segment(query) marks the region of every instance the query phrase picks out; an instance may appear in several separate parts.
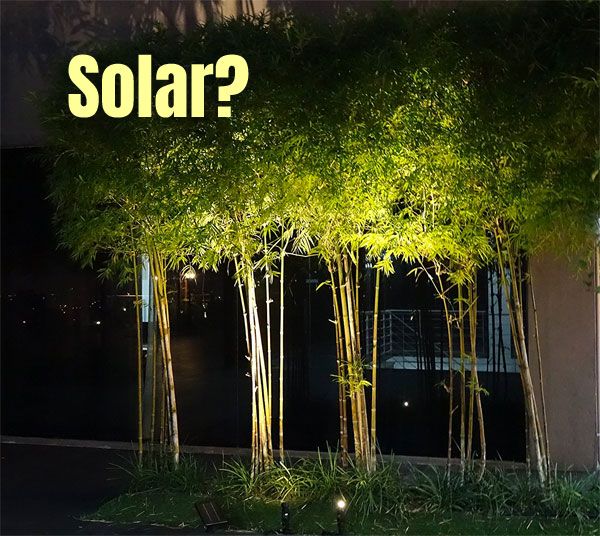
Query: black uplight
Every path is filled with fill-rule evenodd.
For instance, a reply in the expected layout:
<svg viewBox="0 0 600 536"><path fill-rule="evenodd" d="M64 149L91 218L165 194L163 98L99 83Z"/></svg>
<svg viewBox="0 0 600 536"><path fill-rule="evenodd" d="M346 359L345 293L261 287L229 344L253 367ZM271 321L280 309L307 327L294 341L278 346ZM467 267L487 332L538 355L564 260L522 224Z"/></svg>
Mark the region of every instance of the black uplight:
<svg viewBox="0 0 600 536"><path fill-rule="evenodd" d="M289 504L286 502L281 502L281 534L291 534L290 521L290 516L291 518Z"/></svg>
<svg viewBox="0 0 600 536"><path fill-rule="evenodd" d="M338 534L341 535L344 533L344 527L347 510L347 501L342 497L336 500L336 517Z"/></svg>

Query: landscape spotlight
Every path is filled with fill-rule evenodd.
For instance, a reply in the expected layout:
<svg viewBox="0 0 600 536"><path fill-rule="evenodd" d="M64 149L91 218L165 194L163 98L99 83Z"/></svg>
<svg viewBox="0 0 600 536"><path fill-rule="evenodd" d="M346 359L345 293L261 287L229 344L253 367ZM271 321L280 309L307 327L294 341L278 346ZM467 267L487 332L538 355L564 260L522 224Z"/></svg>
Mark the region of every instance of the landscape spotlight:
<svg viewBox="0 0 600 536"><path fill-rule="evenodd" d="M291 534L290 523L290 513L289 504L286 502L281 502L281 528L282 526L281 534Z"/></svg>
<svg viewBox="0 0 600 536"><path fill-rule="evenodd" d="M340 535L343 534L344 528L344 524L347 508L347 504L346 500L342 497L336 501L336 517L338 534Z"/></svg>
<svg viewBox="0 0 600 536"><path fill-rule="evenodd" d="M206 532L211 532L216 529L224 529L228 526L228 521L222 518L221 512L215 503L211 500L204 500L195 503L195 507L202 520Z"/></svg>

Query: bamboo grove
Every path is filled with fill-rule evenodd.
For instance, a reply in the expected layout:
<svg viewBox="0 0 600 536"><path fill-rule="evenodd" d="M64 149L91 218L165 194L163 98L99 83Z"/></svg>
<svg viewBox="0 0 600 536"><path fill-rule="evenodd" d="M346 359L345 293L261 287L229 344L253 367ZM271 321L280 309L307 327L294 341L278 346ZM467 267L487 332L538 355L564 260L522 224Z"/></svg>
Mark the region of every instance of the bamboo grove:
<svg viewBox="0 0 600 536"><path fill-rule="evenodd" d="M448 343L446 391L448 395L447 464L458 458L461 471L484 472L487 456L483 397L495 395L479 382L477 342L478 273L496 269L507 304L525 404L528 458L542 484L551 477L543 382L543 355L533 367L526 339L527 309L536 289L527 262L538 251L554 247L578 257L594 249L598 211L598 101L597 14L591 4L575 3L550 5L466 6L421 14L387 8L376 9L368 16L345 14L326 24L275 14L208 24L185 36L160 29L139 36L131 43L114 43L94 53L99 62L133 64L138 53L151 53L155 63L209 61L224 53L242 53L250 67L250 81L230 119L217 119L213 109L204 120L72 118L66 110L67 82L61 74L41 102L55 167L50 189L62 242L83 264L102 263L103 275L138 281L141 258L148 257L153 279L157 328L150 388L143 378L140 333L138 322L138 376L139 452L160 442L177 463L179 452L175 379L171 348L167 275L170 270L228 268L239 296L250 385L252 467L255 475L274 464L277 450L284 463L285 413L285 262L288 255L316 257L329 273L318 291L331 293L331 337L335 339L339 420L339 447L344 464L351 455L368 471L377 464L377 384L379 287L401 261L413 267L408 277L427 277L433 285L445 316ZM375 295L366 304L359 288L367 268L375 272ZM365 348L360 314L372 310L372 347ZM259 303L257 287L264 288L265 303Z"/></svg>

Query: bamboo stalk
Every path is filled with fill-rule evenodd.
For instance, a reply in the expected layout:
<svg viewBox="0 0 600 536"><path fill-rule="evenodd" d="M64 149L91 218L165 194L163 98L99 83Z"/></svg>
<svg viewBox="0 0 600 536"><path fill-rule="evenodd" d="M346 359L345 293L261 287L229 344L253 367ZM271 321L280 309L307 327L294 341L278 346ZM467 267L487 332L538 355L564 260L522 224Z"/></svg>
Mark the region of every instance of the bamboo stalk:
<svg viewBox="0 0 600 536"><path fill-rule="evenodd" d="M270 277L268 259L266 259L265 272L265 288L266 322L267 355L268 379L268 392L269 408L272 400L272 352L271 329L271 310L270 287ZM268 253L266 235L264 238L264 243L265 257Z"/></svg>
<svg viewBox="0 0 600 536"><path fill-rule="evenodd" d="M342 266L341 255L338 253L336 257L338 268L339 289L340 297L340 306L342 313L344 340L344 344L346 352L346 357L348 376L348 384L350 400L355 456L360 459L362 453L360 452L361 448L359 436L358 421L358 417L356 405L356 398L353 386L353 350L351 344L351 340L348 316L349 318L347 303L347 295L345 291L346 283Z"/></svg>
<svg viewBox="0 0 600 536"><path fill-rule="evenodd" d="M160 404L160 408L159 417L160 421L159 440L159 445L162 447L164 444L166 436L166 430L165 432L166 424L166 390L164 370L164 359L162 349L162 347L160 353L162 367L161 365L160 390L159 396Z"/></svg>
<svg viewBox="0 0 600 536"><path fill-rule="evenodd" d="M247 350L247 358L250 358L250 341L249 336L248 315L245 302L246 298L244 297L243 290L243 275L240 271L239 261L238 263L237 257L234 257L234 261L236 272L236 277L237 285L239 292L244 324L244 329L246 346Z"/></svg>
<svg viewBox="0 0 600 536"><path fill-rule="evenodd" d="M285 458L284 449L284 280L285 258L285 249L286 245L282 245L280 253L280 315L279 338L279 412L278 416L279 420L279 448L280 460L283 462Z"/></svg>
<svg viewBox="0 0 600 536"><path fill-rule="evenodd" d="M166 441L167 433L166 429L169 422L167 415L169 403L168 397L169 397L166 381L166 361L163 347L164 345L160 306L158 285L159 277L157 273L157 266L155 263L155 257L154 252L150 252L149 257L151 272L154 282L153 286L154 300L155 304L159 330L159 335L161 339L161 361L162 365L161 384L161 437L160 439L161 445Z"/></svg>
<svg viewBox="0 0 600 536"><path fill-rule="evenodd" d="M538 377L540 388L540 393L543 427L543 440L545 444L545 451L547 467L546 468L548 479L550 479L552 475L550 464L550 455L549 440L547 422L547 416L543 376L542 357L540 342L539 326L533 279L533 275L530 269L528 272L530 285L534 323L534 335L536 343L536 347L538 362Z"/></svg>
<svg viewBox="0 0 600 536"><path fill-rule="evenodd" d="M349 332L353 349L352 366L352 371L353 391L355 399L355 407L357 415L357 434L359 445L359 449L355 449L358 463L365 465L369 454L369 449L365 449L364 432L365 422L364 424L363 413L360 384L361 378L360 373L360 355L358 352L356 333L355 318L356 310L353 301L353 292L354 286L352 280L352 274L350 269L347 255L343 256L346 283L345 287L349 322Z"/></svg>
<svg viewBox="0 0 600 536"><path fill-rule="evenodd" d="M255 356L256 354L255 333L253 328L254 316L250 315L245 323L247 332L248 356L250 360L251 368L251 383L252 405L252 474L255 475L260 472L259 462L260 458L258 433L258 429L257 384L257 365ZM246 284L246 298L248 301L248 309L251 309L251 304L249 292L249 284ZM240 285L240 295L243 301L244 298L242 290ZM242 308L245 312L245 303Z"/></svg>
<svg viewBox="0 0 600 536"><path fill-rule="evenodd" d="M370 470L370 464L369 457L370 453L366 407L365 393L364 393L360 347L356 330L355 319L358 317L357 306L353 301L352 282L352 273L349 265L348 256L346 253L343 257L343 264L345 275L346 307L348 308L348 320L351 345L354 350L352 361L353 379L355 386L353 389L355 398L355 406L357 414L358 438L360 449L355 448L357 460L365 466L367 470Z"/></svg>
<svg viewBox="0 0 600 536"><path fill-rule="evenodd" d="M174 463L178 466L180 451L179 444L178 423L174 381L170 340L170 327L166 289L166 281L165 264L160 254L155 249L152 253L155 279L156 283L155 288L155 294L158 310L159 329L161 334L163 352L167 398L168 422L170 430L170 442Z"/></svg>
<svg viewBox="0 0 600 536"><path fill-rule="evenodd" d="M267 367L265 363L265 357L260 326L260 320L258 312L258 305L255 288L254 276L252 274L251 285L251 292L253 303L252 311L254 316L254 328L256 332L258 366L261 389L261 393L263 397L263 415L265 419L266 428L265 433L270 439L271 415L271 408L269 395L268 374Z"/></svg>
<svg viewBox="0 0 600 536"><path fill-rule="evenodd" d="M476 329L476 317L474 323L473 312L474 300L473 295L472 280L467 283L467 293L468 307L467 309L469 325L470 355L470 366L469 397L467 427L467 450L466 457L470 464L472 458L473 430L474 418L475 396L476 384L475 386L476 368L476 356L475 352L474 329Z"/></svg>
<svg viewBox="0 0 600 536"><path fill-rule="evenodd" d="M157 342L156 332L153 329L152 338L153 359L152 362L152 407L150 439L152 444L155 440L156 407L157 387L157 369L156 365L157 359L157 352L160 351ZM152 313L154 316L154 309L152 309Z"/></svg>
<svg viewBox="0 0 600 536"><path fill-rule="evenodd" d="M460 464L461 476L463 479L466 467L465 432L465 407L466 403L465 382L465 366L464 361L465 351L464 328L464 310L462 290L462 284L458 284L458 317L459 339L460 363L460 450Z"/></svg>
<svg viewBox="0 0 600 536"><path fill-rule="evenodd" d="M478 366L476 346L477 320L477 308L478 298L476 280L471 280L469 301L470 301L469 317L470 323L470 349L472 358L471 367L471 381L474 387L473 391L475 400L477 415L479 433L480 455L480 465L479 478L481 478L485 470L487 453L486 450L485 424L481 399L481 391L478 374Z"/></svg>
<svg viewBox="0 0 600 536"><path fill-rule="evenodd" d="M544 449L544 445L541 439L540 427L534 389L529 366L527 348L525 338L524 315L522 304L521 289L519 284L522 280L519 275L512 252L509 248L508 260L511 277L511 283L513 291L513 298L515 306L515 314L519 344L521 351L524 381L527 396L530 400L530 413L531 425L529 429L534 445L535 462L540 476L540 480L545 484L547 475L545 469L546 464Z"/></svg>
<svg viewBox="0 0 600 536"><path fill-rule="evenodd" d="M357 248L356 255L355 273L354 288L354 295L353 300L354 308L354 321L356 328L356 342L357 340L356 351L358 356L362 356L361 345L360 318L360 284L359 277L360 273L359 268L360 262L360 253Z"/></svg>
<svg viewBox="0 0 600 536"><path fill-rule="evenodd" d="M372 347L372 377L371 400L371 455L373 467L376 463L376 446L377 442L376 429L377 380L377 374L378 326L379 302L381 268L377 268L376 272L375 293L374 299L373 322Z"/></svg>
<svg viewBox="0 0 600 536"><path fill-rule="evenodd" d="M438 268L436 268L439 283L440 295L443 304L446 323L446 328L448 344L448 359L449 383L448 387L449 397L448 426L447 464L446 468L447 476L450 474L452 454L453 428L453 416L454 412L453 401L454 388L453 381L453 351L452 328L452 321L448 306L448 299L444 293L442 278Z"/></svg>
<svg viewBox="0 0 600 536"><path fill-rule="evenodd" d="M272 464L271 420L270 415L270 402L268 397L269 393L267 379L267 373L264 358L264 353L263 349L255 290L254 276L252 270L248 270L248 282L249 308L252 330L254 334L254 355L253 357L256 362L256 373L258 420L258 450L260 454L258 465L258 470L261 471Z"/></svg>
<svg viewBox="0 0 600 536"><path fill-rule="evenodd" d="M263 396L262 414L265 424L264 437L265 439L263 443L266 454L265 460L269 466L272 459L272 449L271 426L272 426L271 401L269 394L268 375L268 368L265 363L265 356L262 341L262 334L260 329L260 325L258 313L258 306L254 295L254 312L256 319L255 324L255 328L257 336L257 354L261 393L262 398Z"/></svg>
<svg viewBox="0 0 600 536"><path fill-rule="evenodd" d="M336 360L338 376L338 401L340 432L340 442L342 466L346 468L348 460L347 426L346 403L346 393L343 350L342 331L342 327L340 324L340 315L334 273L331 263L327 263L330 276L334 317L336 340Z"/></svg>
<svg viewBox="0 0 600 536"><path fill-rule="evenodd" d="M139 464L142 465L143 447L143 404L142 381L142 340L141 317L139 294L138 269L136 255L134 252L133 257L133 262L135 302L136 331L137 347L137 386L138 432L138 446Z"/></svg>
<svg viewBox="0 0 600 536"><path fill-rule="evenodd" d="M547 478L546 469L547 463L543 456L540 439L535 398L527 356L527 351L525 339L523 312L517 280L517 272L515 266L511 243L506 243L504 249L511 279L509 284L504 268L504 256L502 252L503 230L499 223L495 230L496 245L499 262L502 285L507 298L511 328L524 396L526 413L527 448L533 447L537 474L541 484L545 485Z"/></svg>
<svg viewBox="0 0 600 536"><path fill-rule="evenodd" d="M487 449L485 429L485 424L481 398L481 393L479 388L476 392L476 397L478 421L479 427L479 438L481 451L480 458L480 468L479 479L483 476L486 466L487 453ZM479 386L478 374L476 369L475 374L475 378Z"/></svg>

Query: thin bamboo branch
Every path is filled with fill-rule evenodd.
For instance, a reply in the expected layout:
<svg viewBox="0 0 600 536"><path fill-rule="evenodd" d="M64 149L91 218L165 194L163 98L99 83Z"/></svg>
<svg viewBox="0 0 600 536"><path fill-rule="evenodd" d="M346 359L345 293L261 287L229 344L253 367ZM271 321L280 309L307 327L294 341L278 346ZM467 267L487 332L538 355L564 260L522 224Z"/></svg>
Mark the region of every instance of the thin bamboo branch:
<svg viewBox="0 0 600 536"><path fill-rule="evenodd" d="M143 447L143 414L142 371L142 340L141 317L140 299L139 290L139 283L138 279L139 275L137 263L136 255L134 252L133 257L133 275L134 279L135 305L136 328L137 356L137 378L138 430L138 452L139 458L138 462L142 465Z"/></svg>
<svg viewBox="0 0 600 536"><path fill-rule="evenodd" d="M543 374L542 355L540 341L539 324L532 271L528 270L530 288L534 321L534 335L536 343L536 348L538 364L538 378L540 389L540 393L543 427L543 440L545 444L545 451L547 467L546 469L549 480L552 476L550 461L550 456L549 439L547 423L547 416L544 385Z"/></svg>
<svg viewBox="0 0 600 536"><path fill-rule="evenodd" d="M344 358L343 351L342 330L337 293L337 289L335 281L334 270L331 263L327 264L330 276L330 283L332 294L332 298L336 339L336 359L338 378L338 401L339 417L341 458L342 466L346 468L348 461L347 417L346 408L346 379Z"/></svg>
<svg viewBox="0 0 600 536"><path fill-rule="evenodd" d="M269 413L271 410L270 408L272 399L272 351L271 328L271 310L270 287L270 274L268 258L267 257L265 268L265 289L266 323L267 354L268 380L268 387ZM268 253L266 234L264 238L265 258Z"/></svg>
<svg viewBox="0 0 600 536"><path fill-rule="evenodd" d="M355 456L360 459L362 455L359 434L358 412L356 405L356 395L352 383L354 381L353 374L354 358L350 332L349 317L346 288L347 282L346 282L342 265L341 255L337 253L336 258L339 283L340 303L342 314L345 351L346 349L346 359L348 375L348 384L350 400Z"/></svg>
<svg viewBox="0 0 600 536"><path fill-rule="evenodd" d="M160 254L154 248L151 254L153 270L156 283L154 287L157 306L158 317L162 343L167 399L168 420L170 437L170 443L174 464L178 466L180 452L179 443L178 424L174 382L170 340L170 328L167 297L166 290L166 270L164 260Z"/></svg>
<svg viewBox="0 0 600 536"><path fill-rule="evenodd" d="M377 267L376 271L375 294L374 299L373 322L372 347L372 376L371 399L371 462L375 467L376 461L376 447L377 443L376 428L377 387L377 369L378 363L377 359L378 341L379 298L380 288L381 269Z"/></svg>
<svg viewBox="0 0 600 536"><path fill-rule="evenodd" d="M464 478L466 466L465 433L466 433L465 424L465 407L466 403L465 382L465 365L464 361L465 353L464 326L464 309L462 289L462 284L458 284L458 318L459 340L460 362L460 463L461 477Z"/></svg>
<svg viewBox="0 0 600 536"><path fill-rule="evenodd" d="M534 460L540 484L545 485L547 478L546 468L547 464L543 454L543 445L540 444L539 421L536 416L537 409L527 356L521 295L518 282L517 271L515 265L513 247L499 222L495 229L495 238L502 285L507 299L511 328L524 396L526 413L526 433L528 437L526 443L527 448L534 447ZM510 283L507 278L505 268L505 256L507 261L510 277Z"/></svg>
<svg viewBox="0 0 600 536"><path fill-rule="evenodd" d="M446 323L446 331L448 343L448 368L449 374L448 387L449 399L448 422L447 464L446 468L447 476L450 474L452 454L453 430L453 416L454 412L453 401L454 388L453 381L453 350L452 327L452 321L449 310L447 296L441 292L439 294L442 300ZM436 269L440 290L443 290L443 281L438 266Z"/></svg>
<svg viewBox="0 0 600 536"><path fill-rule="evenodd" d="M279 346L279 412L278 416L279 420L279 452L281 462L285 460L284 445L284 281L285 259L285 253L286 245L282 244L280 254L280 299Z"/></svg>
<svg viewBox="0 0 600 536"><path fill-rule="evenodd" d="M472 458L473 430L474 418L475 396L476 387L475 383L476 371L476 363L475 342L474 338L476 335L476 318L473 317L473 307L474 303L473 290L473 284L471 280L467 283L467 291L468 309L467 311L469 323L470 355L469 402L468 407L467 430L467 450L466 457L470 464Z"/></svg>

